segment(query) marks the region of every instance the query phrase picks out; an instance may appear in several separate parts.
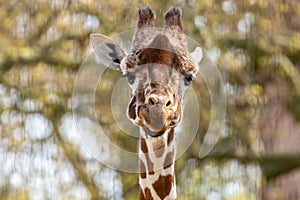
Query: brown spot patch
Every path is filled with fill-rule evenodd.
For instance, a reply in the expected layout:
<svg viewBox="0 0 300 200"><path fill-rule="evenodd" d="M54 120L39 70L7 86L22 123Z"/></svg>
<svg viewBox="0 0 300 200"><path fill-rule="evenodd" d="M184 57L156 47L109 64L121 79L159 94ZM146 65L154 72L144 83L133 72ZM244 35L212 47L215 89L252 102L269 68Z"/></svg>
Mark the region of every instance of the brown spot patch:
<svg viewBox="0 0 300 200"><path fill-rule="evenodd" d="M146 177L146 168L142 160L138 161L140 162L140 177L143 179L147 178Z"/></svg>
<svg viewBox="0 0 300 200"><path fill-rule="evenodd" d="M162 199L164 199L168 194L169 196L170 191L171 191L174 179L175 178L171 175L166 175L168 176L159 176L158 180L154 183L152 184L154 189L159 197Z"/></svg>
<svg viewBox="0 0 300 200"><path fill-rule="evenodd" d="M148 171L149 174L152 175L154 174L154 165L149 156L149 153L147 145L145 138L140 138L141 151L145 154L146 162L148 163L146 163ZM143 163L142 162L142 161L139 162L143 164L142 168L144 166L144 168L146 168ZM147 169L143 170L146 171L146 170Z"/></svg>
<svg viewBox="0 0 300 200"><path fill-rule="evenodd" d="M133 120L135 120L136 116L136 110L135 112L136 104L136 98L134 95L133 98L132 98L128 107L128 116Z"/></svg>
<svg viewBox="0 0 300 200"><path fill-rule="evenodd" d="M178 60L175 49L171 43L170 42L167 36L163 34L158 34L153 40L149 46L142 50L141 55L140 53L139 58L138 65L141 65L149 63L154 63L161 64L169 66L174 66L173 64L178 62Z"/></svg>
<svg viewBox="0 0 300 200"><path fill-rule="evenodd" d="M153 198L151 194L151 192L149 188L146 188L145 191L145 200L153 200Z"/></svg>
<svg viewBox="0 0 300 200"><path fill-rule="evenodd" d="M174 62L174 59L176 59L176 57L175 53L168 51L164 50L163 51L164 47L155 47L153 46L152 48L148 48L144 49L140 56L139 60L138 65L142 65L150 63L163 64L161 65L172 66L177 62ZM158 49L161 48L163 49ZM178 66L177 68L179 68Z"/></svg>
<svg viewBox="0 0 300 200"><path fill-rule="evenodd" d="M148 148L146 142L144 138L140 138L140 144L141 142L140 146L141 144L141 149L143 153L148 153Z"/></svg>
<svg viewBox="0 0 300 200"><path fill-rule="evenodd" d="M145 153L145 157L147 162L146 166L147 164L148 173L151 175L155 174L154 173L154 165L149 156L149 153Z"/></svg>
<svg viewBox="0 0 300 200"><path fill-rule="evenodd" d="M137 94L137 98L138 102L145 102L144 89L141 87L139 87L136 94Z"/></svg>
<svg viewBox="0 0 300 200"><path fill-rule="evenodd" d="M173 150L167 154L163 165L164 166L164 170L165 169L169 167L173 164L174 160L174 147Z"/></svg>
<svg viewBox="0 0 300 200"><path fill-rule="evenodd" d="M145 197L143 192L140 186L139 193L139 200L145 200Z"/></svg>
<svg viewBox="0 0 300 200"><path fill-rule="evenodd" d="M147 107L145 106L141 106L139 110L139 117L143 119L143 120L149 124L150 124L149 111Z"/></svg>
<svg viewBox="0 0 300 200"><path fill-rule="evenodd" d="M144 192L143 191L140 186L139 195L139 200L153 200L153 198L151 194L151 192L149 188L146 188Z"/></svg>
<svg viewBox="0 0 300 200"><path fill-rule="evenodd" d="M174 128L171 128L170 132L169 132L167 141L168 147L173 140L174 138Z"/></svg>

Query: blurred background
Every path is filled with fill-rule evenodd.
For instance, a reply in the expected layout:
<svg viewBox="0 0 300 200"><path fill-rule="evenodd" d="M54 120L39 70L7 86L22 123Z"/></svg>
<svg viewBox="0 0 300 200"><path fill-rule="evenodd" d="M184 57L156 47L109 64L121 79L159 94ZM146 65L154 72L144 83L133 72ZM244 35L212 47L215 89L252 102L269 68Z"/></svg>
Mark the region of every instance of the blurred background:
<svg viewBox="0 0 300 200"><path fill-rule="evenodd" d="M163 14L172 6L180 7L183 13L182 22L186 34L202 45L221 72L225 85L227 105L226 123L221 133L220 139L210 154L202 159L198 157L199 149L210 120L210 98L205 84L193 85L194 89L199 91L201 112L198 133L193 143L187 151L176 163L177 185L178 199L189 200L199 199L222 200L293 200L300 199L300 19L300 3L294 0L244 0L219 0L129 1L113 0L109 1L73 0L0 0L0 171L0 199L129 199L138 199L138 175L118 171L101 164L85 151L76 135L72 119L71 100L74 80L85 55L91 48L88 35L95 32L110 36L135 27L137 18L137 8L148 3L156 13L158 27L164 27ZM111 115L110 101L96 102L96 111L102 111L98 122L108 130L110 139L123 148L137 151L137 140L123 133L117 128ZM115 80L122 76L114 72L107 72L107 84L100 84L96 92L109 96ZM87 119L83 119L88 131L92 131L95 124Z"/></svg>

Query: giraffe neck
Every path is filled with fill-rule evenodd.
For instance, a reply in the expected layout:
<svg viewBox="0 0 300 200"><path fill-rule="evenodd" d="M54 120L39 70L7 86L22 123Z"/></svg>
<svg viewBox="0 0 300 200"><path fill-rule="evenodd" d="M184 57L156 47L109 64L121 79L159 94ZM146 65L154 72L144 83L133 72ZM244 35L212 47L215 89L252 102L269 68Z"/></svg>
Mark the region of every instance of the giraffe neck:
<svg viewBox="0 0 300 200"><path fill-rule="evenodd" d="M174 166L175 151L175 147L174 128L168 129L165 133L160 136L155 138L151 137L147 134L147 130L140 128L140 138L139 157L140 173L139 180L140 190L139 199L142 200L172 200L176 199L176 188Z"/></svg>

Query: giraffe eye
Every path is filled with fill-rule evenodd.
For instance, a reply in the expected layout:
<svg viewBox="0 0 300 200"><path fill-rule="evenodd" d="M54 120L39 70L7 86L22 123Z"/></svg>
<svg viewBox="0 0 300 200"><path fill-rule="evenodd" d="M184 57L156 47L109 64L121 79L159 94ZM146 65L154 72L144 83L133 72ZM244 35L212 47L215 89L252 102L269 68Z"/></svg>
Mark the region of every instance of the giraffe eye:
<svg viewBox="0 0 300 200"><path fill-rule="evenodd" d="M193 79L190 75L189 77L185 77L184 80L184 85L186 86L190 85L190 84Z"/></svg>

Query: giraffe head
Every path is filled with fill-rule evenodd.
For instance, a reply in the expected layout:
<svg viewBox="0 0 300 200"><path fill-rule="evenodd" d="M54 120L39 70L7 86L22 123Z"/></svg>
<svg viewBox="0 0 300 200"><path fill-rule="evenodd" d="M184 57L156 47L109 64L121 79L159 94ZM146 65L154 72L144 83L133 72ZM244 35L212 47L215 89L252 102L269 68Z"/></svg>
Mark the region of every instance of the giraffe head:
<svg viewBox="0 0 300 200"><path fill-rule="evenodd" d="M138 14L139 15L137 27L134 37L131 51L127 53L121 48L117 42L103 35L95 34L91 34L91 43L98 58L106 65L113 69L121 71L124 77L126 77L131 88L131 99L128 106L127 113L128 118L134 123L143 128L148 135L152 137L157 137L162 135L169 129L177 126L182 117L182 105L185 91L188 87L190 83L196 76L198 69L195 64L194 60L188 51L186 39L180 21L181 13L180 9L172 8L165 14L166 26L163 30L158 29L154 27L155 14L148 5L144 8L139 9ZM196 57L203 56L196 53Z"/></svg>

